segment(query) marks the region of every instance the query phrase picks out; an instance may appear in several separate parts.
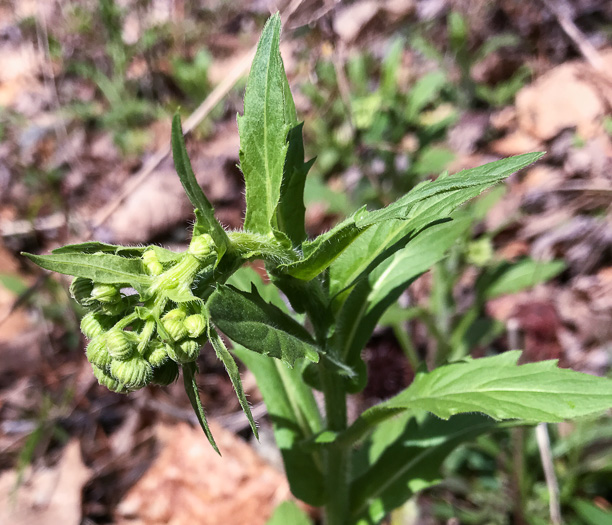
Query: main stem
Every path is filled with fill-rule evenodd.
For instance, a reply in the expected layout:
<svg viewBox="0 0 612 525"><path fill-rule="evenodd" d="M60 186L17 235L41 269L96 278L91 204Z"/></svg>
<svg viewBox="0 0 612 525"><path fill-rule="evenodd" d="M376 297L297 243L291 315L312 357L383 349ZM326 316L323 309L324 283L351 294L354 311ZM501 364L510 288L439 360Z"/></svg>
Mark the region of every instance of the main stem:
<svg viewBox="0 0 612 525"><path fill-rule="evenodd" d="M325 506L325 525L346 525L349 509L350 446L345 448L331 449L324 453L324 475L327 500ZM341 432L347 428L346 395L341 379L329 369L327 364L322 363L320 372L325 401L327 429L336 432Z"/></svg>

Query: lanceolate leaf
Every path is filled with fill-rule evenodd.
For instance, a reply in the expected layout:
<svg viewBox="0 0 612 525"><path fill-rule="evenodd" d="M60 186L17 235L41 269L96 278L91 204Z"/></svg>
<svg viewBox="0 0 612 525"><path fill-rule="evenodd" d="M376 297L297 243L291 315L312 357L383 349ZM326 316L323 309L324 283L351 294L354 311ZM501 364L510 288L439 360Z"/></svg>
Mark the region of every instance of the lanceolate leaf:
<svg viewBox="0 0 612 525"><path fill-rule="evenodd" d="M299 324L277 307L264 301L259 294L254 286L250 292L240 291L230 286L221 285L211 296L207 304L214 324L232 340L255 352L281 359L291 367L297 359L305 357L312 361L317 362L319 358L316 346L309 333Z"/></svg>
<svg viewBox="0 0 612 525"><path fill-rule="evenodd" d="M559 368L556 361L545 361L517 366L521 351L510 351L496 356L478 359L470 359L438 368L431 372L417 374L413 383L401 393L390 399L365 411L340 439L352 441L380 422L399 412L425 410L445 419L459 413L476 412L485 414L497 420L518 419L527 422L555 422L602 412L612 406L612 380Z"/></svg>
<svg viewBox="0 0 612 525"><path fill-rule="evenodd" d="M245 221L245 230L265 234L272 233L274 217L280 197L286 153L288 148L287 137L289 130L296 124L293 106L280 53L279 48L281 22L279 14L275 14L267 22L262 33L248 79L244 101L244 115L238 118L238 124L240 136L240 166L245 178L247 207Z"/></svg>
<svg viewBox="0 0 612 525"><path fill-rule="evenodd" d="M197 365L194 363L188 363L182 366L185 389L191 404L195 412L199 422L213 449L220 455L221 455L209 427L206 417L203 405L202 405L195 376L197 372Z"/></svg>
<svg viewBox="0 0 612 525"><path fill-rule="evenodd" d="M333 345L338 348L343 361L350 366L355 366L360 357L361 351L365 346L384 311L395 302L408 285L417 277L428 270L431 266L443 258L452 245L471 225L470 217L464 217L427 230L383 262L365 278L361 280L351 292L339 313L336 330L333 337Z"/></svg>
<svg viewBox="0 0 612 525"><path fill-rule="evenodd" d="M357 472L351 486L350 494L352 522L362 525L378 523L394 509L400 506L415 493L439 482L441 476L440 469L444 460L460 443L470 440L494 427L496 422L484 416L471 414L452 417L449 421L444 421L431 416L420 419L402 417L386 421L379 426L368 441L356 453ZM395 432L396 427L403 430L399 433Z"/></svg>
<svg viewBox="0 0 612 525"><path fill-rule="evenodd" d="M309 453L302 448L301 443L319 432L322 426L320 415L312 392L302 380L301 365L289 370L282 362L258 354L236 345L233 351L255 376L257 384L266 404L269 416L274 428L276 443L282 455L287 477L292 493L298 498L313 506L323 505L325 486L321 471L318 453Z"/></svg>
<svg viewBox="0 0 612 525"><path fill-rule="evenodd" d="M514 172L536 161L543 154L534 153L513 157L468 170L462 171L452 176L440 176L435 181L421 183L405 196L385 208L363 215L355 224L361 228L372 226L362 234L337 259L330 267L330 291L332 295L338 293L355 282L392 253L403 246L408 240L428 226L444 220L459 206Z"/></svg>
<svg viewBox="0 0 612 525"><path fill-rule="evenodd" d="M209 327L208 336L217 356L223 363L234 388L240 404L248 420L255 437L259 439L257 427L253 417L243 389L238 368L235 361L218 334L212 327Z"/></svg>
<svg viewBox="0 0 612 525"><path fill-rule="evenodd" d="M63 274L90 279L97 283L114 284L129 284L135 287L151 284L151 278L146 274L141 259L127 258L115 255L103 253L90 254L86 253L63 253L47 255L36 255L24 253L24 255L42 268Z"/></svg>
<svg viewBox="0 0 612 525"><path fill-rule="evenodd" d="M107 253L129 257L140 257L147 248L145 247L128 247L109 244L97 241L90 241L81 243L67 245L53 250L52 254L66 254L73 253L92 254L100 252Z"/></svg>
<svg viewBox="0 0 612 525"><path fill-rule="evenodd" d="M304 163L304 151L302 135L303 124L299 124L290 130L287 138L288 144L280 195L276 213L276 225L278 229L286 234L295 246L299 246L306 239L306 235L304 223L305 219L304 190L306 176L315 159Z"/></svg>
<svg viewBox="0 0 612 525"><path fill-rule="evenodd" d="M219 260L227 248L228 242L227 234L215 217L213 208L197 181L189 159L184 141L180 117L178 113L173 117L172 130L172 149L175 168L188 197L192 204L196 210L196 216L198 221L204 229L213 239L217 248Z"/></svg>

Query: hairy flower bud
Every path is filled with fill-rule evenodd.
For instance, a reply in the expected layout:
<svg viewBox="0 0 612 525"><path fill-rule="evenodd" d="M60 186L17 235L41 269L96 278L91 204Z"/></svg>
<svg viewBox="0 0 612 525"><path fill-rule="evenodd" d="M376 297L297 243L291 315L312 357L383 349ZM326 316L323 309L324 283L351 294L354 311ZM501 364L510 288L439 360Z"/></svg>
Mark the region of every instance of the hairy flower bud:
<svg viewBox="0 0 612 525"><path fill-rule="evenodd" d="M95 284L91 292L91 298L102 303L111 303L117 301L120 297L118 289L115 286L107 284Z"/></svg>
<svg viewBox="0 0 612 525"><path fill-rule="evenodd" d="M101 369L107 369L110 365L112 358L106 347L106 342L104 336L95 337L87 346L86 351L86 357L91 364Z"/></svg>
<svg viewBox="0 0 612 525"><path fill-rule="evenodd" d="M201 234L203 235L194 236L191 241L188 252L193 255L197 258L201 260L207 258L211 254L215 247L214 242L212 238L209 234Z"/></svg>
<svg viewBox="0 0 612 525"><path fill-rule="evenodd" d="M98 381L100 385L104 386L110 390L117 393L128 393L129 389L124 385L111 376L103 370L96 366L92 366L94 375Z"/></svg>
<svg viewBox="0 0 612 525"><path fill-rule="evenodd" d="M162 319L162 323L163 327L174 341L178 341L187 336L187 330L184 325L184 321L186 315L184 311L180 309L174 309L166 313Z"/></svg>
<svg viewBox="0 0 612 525"><path fill-rule="evenodd" d="M118 360L112 360L109 371L111 376L128 388L133 389L138 389L144 387L151 381L153 370L150 364L137 353L127 360L122 361Z"/></svg>
<svg viewBox="0 0 612 525"><path fill-rule="evenodd" d="M155 276L160 275L163 271L163 267L159 261L156 254L154 250L150 249L143 253L142 258L144 264L150 274Z"/></svg>
<svg viewBox="0 0 612 525"><path fill-rule="evenodd" d="M107 350L112 357L118 360L127 360L132 356L134 348L133 342L125 331L117 328L113 328L107 332L105 337Z"/></svg>
<svg viewBox="0 0 612 525"><path fill-rule="evenodd" d="M80 327L82 332L88 339L92 339L102 334L105 330L101 321L102 321L99 315L92 312L90 312L81 319Z"/></svg>
<svg viewBox="0 0 612 525"><path fill-rule="evenodd" d="M168 353L166 344L158 340L152 340L148 344L143 356L147 360L151 366L155 368L159 367L165 363L168 359Z"/></svg>
<svg viewBox="0 0 612 525"><path fill-rule="evenodd" d="M168 345L168 355L171 360L179 364L184 364L195 361L199 354L200 346L196 341L189 339L173 345Z"/></svg>
<svg viewBox="0 0 612 525"><path fill-rule="evenodd" d="M70 292L71 296L75 299L75 301L83 306L87 306L91 301L91 293L94 286L93 282L89 279L84 278L80 277L76 277L72 282L70 288Z"/></svg>
<svg viewBox="0 0 612 525"><path fill-rule="evenodd" d="M176 363L169 361L160 367L153 369L153 377L150 383L162 386L166 386L171 384L177 380L179 373L179 369Z"/></svg>
<svg viewBox="0 0 612 525"><path fill-rule="evenodd" d="M195 338L201 335L205 330L207 326L206 318L200 314L194 314L186 317L183 323L190 338Z"/></svg>

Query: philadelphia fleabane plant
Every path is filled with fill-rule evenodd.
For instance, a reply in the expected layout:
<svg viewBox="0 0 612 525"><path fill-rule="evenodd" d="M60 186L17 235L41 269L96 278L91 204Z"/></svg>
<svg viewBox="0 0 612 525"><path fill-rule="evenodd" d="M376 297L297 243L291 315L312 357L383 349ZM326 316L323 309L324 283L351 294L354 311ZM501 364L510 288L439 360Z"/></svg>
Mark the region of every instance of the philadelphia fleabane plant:
<svg viewBox="0 0 612 525"><path fill-rule="evenodd" d="M600 413L612 406L612 381L558 368L554 360L518 366L519 351L451 363L429 372L419 369L413 383L398 395L368 409L351 422L347 421L346 396L364 389L367 379L361 353L381 315L417 277L443 258L459 235L452 214L460 205L540 158L541 153L527 153L422 183L389 206L373 211L362 208L321 236L308 240L305 230L304 183L312 161L305 161L301 129L279 51L281 19L277 13L267 22L257 48L244 96L244 114L238 118L241 168L246 184L246 215L242 231L228 231L216 220L213 208L196 181L184 143L180 120L176 115L172 126L172 150L176 171L195 210L195 224L189 248L182 254L156 246L124 247L94 241L65 246L48 255L25 255L43 268L75 277L70 294L88 311L80 325L89 342L85 352L99 383L118 393L128 393L150 385L168 385L182 376L188 397L212 446L217 450L196 386L197 358L207 340L225 366L254 434L258 433L243 390L234 354L254 373L265 402L293 495L311 505L323 507L327 525L375 524L421 489L437 482L442 461L459 444L489 430L503 420L517 420L524 423L553 422ZM245 263L263 259L269 278L267 285ZM316 404L313 390L323 392L324 408ZM232 342L232 353L226 348L221 332Z"/></svg>

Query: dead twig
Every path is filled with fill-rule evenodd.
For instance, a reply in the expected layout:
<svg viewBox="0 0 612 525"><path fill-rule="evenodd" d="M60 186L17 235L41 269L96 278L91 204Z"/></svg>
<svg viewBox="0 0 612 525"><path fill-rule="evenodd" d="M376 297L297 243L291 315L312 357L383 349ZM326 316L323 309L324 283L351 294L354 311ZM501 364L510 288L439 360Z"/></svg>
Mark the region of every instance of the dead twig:
<svg viewBox="0 0 612 525"><path fill-rule="evenodd" d="M536 426L536 438L539 450L549 496L549 506L551 525L561 525L562 519L559 497L559 487L557 478L555 473L548 431L547 423L541 423Z"/></svg>

